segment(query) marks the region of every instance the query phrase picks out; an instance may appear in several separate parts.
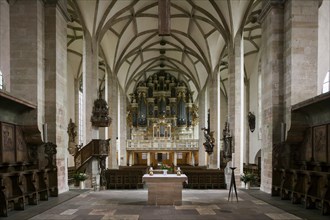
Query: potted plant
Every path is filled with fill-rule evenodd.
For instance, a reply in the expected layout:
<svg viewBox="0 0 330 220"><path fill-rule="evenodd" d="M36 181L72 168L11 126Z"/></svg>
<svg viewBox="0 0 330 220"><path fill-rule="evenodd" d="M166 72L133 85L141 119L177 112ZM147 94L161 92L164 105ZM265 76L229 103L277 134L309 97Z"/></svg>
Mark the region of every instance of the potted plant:
<svg viewBox="0 0 330 220"><path fill-rule="evenodd" d="M250 172L244 172L240 177L241 181L243 181L245 185L245 188L248 189L250 188L250 182L256 181L255 180L256 178L254 174Z"/></svg>
<svg viewBox="0 0 330 220"><path fill-rule="evenodd" d="M79 182L80 189L84 189L85 187L85 181L88 177L88 175L84 173L79 172L79 173L74 174L73 178L74 178L76 182Z"/></svg>

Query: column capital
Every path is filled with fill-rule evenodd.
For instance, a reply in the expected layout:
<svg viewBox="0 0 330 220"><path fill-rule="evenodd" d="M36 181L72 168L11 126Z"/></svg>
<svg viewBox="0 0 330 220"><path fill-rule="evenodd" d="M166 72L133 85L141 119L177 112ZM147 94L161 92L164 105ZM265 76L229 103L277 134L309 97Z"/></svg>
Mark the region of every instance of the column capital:
<svg viewBox="0 0 330 220"><path fill-rule="evenodd" d="M262 23L272 8L276 7L280 8L284 8L284 5L287 0L264 0L262 4L262 9L260 14L258 18L259 23Z"/></svg>

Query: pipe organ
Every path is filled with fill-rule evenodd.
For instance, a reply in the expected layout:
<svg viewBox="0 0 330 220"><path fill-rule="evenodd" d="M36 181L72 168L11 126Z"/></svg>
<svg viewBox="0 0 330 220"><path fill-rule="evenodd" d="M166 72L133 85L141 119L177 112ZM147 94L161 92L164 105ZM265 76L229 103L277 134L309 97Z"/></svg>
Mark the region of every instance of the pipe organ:
<svg viewBox="0 0 330 220"><path fill-rule="evenodd" d="M187 84L183 81L164 71L160 71L139 82L131 96L130 104L128 108L128 116L127 120L130 131L131 138L128 142L127 151L142 149L138 146L142 139L144 144L143 148L144 150L147 142L151 151L160 150L159 146L172 146L167 151L173 152L177 150L176 147L180 145L180 150L182 150L182 145L190 147L187 151L195 150L198 151L197 141L198 137L194 137L194 127L197 123L198 119L198 109L193 103L193 94ZM154 146L158 146L156 150Z"/></svg>
<svg viewBox="0 0 330 220"><path fill-rule="evenodd" d="M129 109L129 125L132 129L132 134L134 137L134 131L140 130L148 132L144 134L144 139L161 138L174 138L174 136L179 139L192 138L192 134L191 129L194 123L198 118L197 114L192 113L196 106L193 107L192 93L186 83L177 79L168 73L162 72L158 72L151 76L145 81L139 82L133 94L131 94L131 101ZM180 137L182 133L186 134L185 137Z"/></svg>

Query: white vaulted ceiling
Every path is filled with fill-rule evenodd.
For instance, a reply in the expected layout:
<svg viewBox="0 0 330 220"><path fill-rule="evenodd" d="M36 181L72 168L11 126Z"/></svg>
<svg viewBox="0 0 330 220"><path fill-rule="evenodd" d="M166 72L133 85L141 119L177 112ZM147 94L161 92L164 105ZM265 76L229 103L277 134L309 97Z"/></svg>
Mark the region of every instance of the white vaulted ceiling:
<svg viewBox="0 0 330 220"><path fill-rule="evenodd" d="M137 82L160 70L164 70L188 82L194 92L195 98L205 85L207 78L216 74L221 70L221 81L226 82L227 49L228 42L232 42L237 32L243 29L244 42L244 53L248 59L253 60L258 52L260 43L260 25L255 21L261 7L261 0L170 0L171 36L158 36L158 0L68 0L68 8L72 20L68 25L68 69L78 78L81 73L83 31L98 39L100 48L100 62L102 70L99 75L101 82L104 78L104 65L107 65L109 71L117 75L120 84L127 94L131 93ZM246 65L246 72L247 78L252 67ZM225 83L222 83L222 89L226 92ZM165 45L160 44L165 41ZM163 49L164 53L160 53Z"/></svg>

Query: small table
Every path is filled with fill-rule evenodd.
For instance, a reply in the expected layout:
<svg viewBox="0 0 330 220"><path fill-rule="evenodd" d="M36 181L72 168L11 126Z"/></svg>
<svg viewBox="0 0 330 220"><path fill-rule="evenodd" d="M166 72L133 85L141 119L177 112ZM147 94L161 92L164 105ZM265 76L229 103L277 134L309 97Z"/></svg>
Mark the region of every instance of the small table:
<svg viewBox="0 0 330 220"><path fill-rule="evenodd" d="M145 174L142 179L146 184L148 188L148 205L182 205L182 194L183 182L189 181L187 177L184 173L180 177L175 174L169 174L165 175L161 174L155 174L151 177L149 174Z"/></svg>

